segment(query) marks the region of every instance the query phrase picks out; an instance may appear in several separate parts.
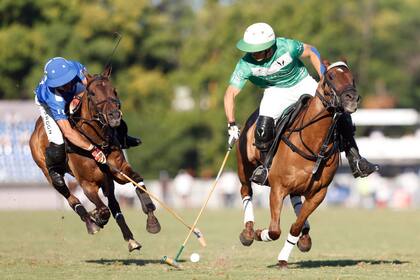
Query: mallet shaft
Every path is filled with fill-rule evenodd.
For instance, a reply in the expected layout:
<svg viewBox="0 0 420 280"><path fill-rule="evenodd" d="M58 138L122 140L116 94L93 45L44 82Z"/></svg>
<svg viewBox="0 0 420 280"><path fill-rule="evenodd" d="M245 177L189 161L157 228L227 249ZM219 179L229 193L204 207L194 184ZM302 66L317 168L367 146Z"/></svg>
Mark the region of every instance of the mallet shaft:
<svg viewBox="0 0 420 280"><path fill-rule="evenodd" d="M135 185L137 187L144 191L156 201L165 209L170 213L191 231L192 229L199 240L200 244L204 247L206 246L206 243L203 236L199 230L195 228L190 226L174 211L154 195L142 186L133 180L127 175L121 171L114 167L109 164L107 164L113 171L118 173Z"/></svg>
<svg viewBox="0 0 420 280"><path fill-rule="evenodd" d="M196 226L200 217L206 206L216 186L222 172L226 163L231 150L231 148L229 148L225 156L221 166L214 182L206 199L205 202L200 210L198 215L184 242L181 247L175 259L175 261L177 261L190 237L193 231L193 230Z"/></svg>

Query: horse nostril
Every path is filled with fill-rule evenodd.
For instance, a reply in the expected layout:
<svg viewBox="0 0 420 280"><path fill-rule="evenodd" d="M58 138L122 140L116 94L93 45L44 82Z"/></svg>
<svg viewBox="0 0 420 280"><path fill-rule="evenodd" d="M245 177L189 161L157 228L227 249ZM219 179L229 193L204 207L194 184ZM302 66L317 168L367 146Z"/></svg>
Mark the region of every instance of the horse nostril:
<svg viewBox="0 0 420 280"><path fill-rule="evenodd" d="M119 110L113 110L115 111L111 111L108 115L110 116L108 117L115 118L120 118L121 116L121 114Z"/></svg>
<svg viewBox="0 0 420 280"><path fill-rule="evenodd" d="M345 96L345 98L349 100L350 101L352 101L354 99L354 95L350 94L351 93L346 93Z"/></svg>

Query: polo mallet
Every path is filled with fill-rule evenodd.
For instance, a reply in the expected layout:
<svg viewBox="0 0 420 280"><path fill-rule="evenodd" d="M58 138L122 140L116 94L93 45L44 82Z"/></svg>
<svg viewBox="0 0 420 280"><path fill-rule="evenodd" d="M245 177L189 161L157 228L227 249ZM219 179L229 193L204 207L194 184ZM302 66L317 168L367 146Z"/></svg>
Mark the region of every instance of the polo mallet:
<svg viewBox="0 0 420 280"><path fill-rule="evenodd" d="M105 69L112 64L111 61L120 42L122 38L122 35L117 32L115 32L114 35L116 35L117 40L113 49L109 57L108 56L108 60L105 66Z"/></svg>
<svg viewBox="0 0 420 280"><path fill-rule="evenodd" d="M227 161L229 155L232 148L232 146L229 146L228 151L227 151L219 171L214 182L206 199L203 206L202 206L196 219L185 240L179 250L175 258L176 259L173 259L167 256L164 256L161 261L162 262L177 268L181 268L181 267L178 262L180 256L193 231L191 230L196 226L199 219L209 200L216 186L222 172Z"/></svg>
<svg viewBox="0 0 420 280"><path fill-rule="evenodd" d="M165 209L170 213L185 226L191 231L193 231L199 242L202 247L206 247L206 242L203 235L199 229L194 227L189 226L176 212L169 207L163 202L150 192L142 186L133 180L123 172L112 166L108 163L105 164L112 170L112 171L120 174L128 180L137 187L146 193L156 201Z"/></svg>

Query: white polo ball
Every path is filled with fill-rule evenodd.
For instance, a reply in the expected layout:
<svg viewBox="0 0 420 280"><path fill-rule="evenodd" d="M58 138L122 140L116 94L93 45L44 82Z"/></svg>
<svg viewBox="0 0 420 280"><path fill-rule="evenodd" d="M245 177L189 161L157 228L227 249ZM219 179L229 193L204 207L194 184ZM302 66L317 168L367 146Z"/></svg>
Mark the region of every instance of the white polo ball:
<svg viewBox="0 0 420 280"><path fill-rule="evenodd" d="M200 259L200 255L197 253L192 253L190 257L190 261L196 263L194 262L198 262Z"/></svg>

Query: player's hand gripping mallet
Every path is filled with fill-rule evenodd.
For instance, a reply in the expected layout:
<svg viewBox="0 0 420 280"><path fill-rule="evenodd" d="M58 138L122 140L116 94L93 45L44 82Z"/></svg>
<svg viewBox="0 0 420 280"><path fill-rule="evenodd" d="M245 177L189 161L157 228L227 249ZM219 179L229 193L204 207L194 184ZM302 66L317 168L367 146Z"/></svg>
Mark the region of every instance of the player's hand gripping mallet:
<svg viewBox="0 0 420 280"><path fill-rule="evenodd" d="M199 219L209 200L216 186L221 174L223 170L233 145L229 145L228 151L227 151L219 171L215 180L206 199L204 204L200 210L200 211L192 227L193 229L196 226ZM167 256L162 257L162 262L177 268L181 268L178 262L180 256L193 231L191 228L185 240L179 250L175 258L176 259L173 259Z"/></svg>
<svg viewBox="0 0 420 280"><path fill-rule="evenodd" d="M156 201L165 209L184 225L191 231L192 230L197 238L199 242L202 247L206 247L206 242L203 235L199 229L194 227L189 226L176 212L169 207L163 202L150 192L141 185L133 180L131 178L121 171L107 163L107 164L112 171L120 174L128 180L137 187L145 192Z"/></svg>

